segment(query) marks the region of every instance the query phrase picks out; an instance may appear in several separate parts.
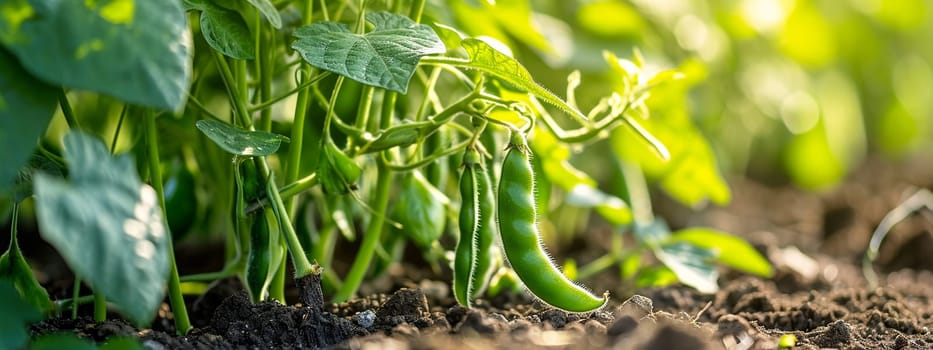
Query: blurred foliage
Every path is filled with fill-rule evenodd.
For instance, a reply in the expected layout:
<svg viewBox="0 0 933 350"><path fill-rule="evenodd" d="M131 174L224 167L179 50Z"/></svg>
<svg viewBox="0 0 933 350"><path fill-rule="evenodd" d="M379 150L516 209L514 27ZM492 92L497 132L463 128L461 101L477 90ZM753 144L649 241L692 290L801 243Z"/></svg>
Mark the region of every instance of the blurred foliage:
<svg viewBox="0 0 933 350"><path fill-rule="evenodd" d="M716 168L729 174L750 175L772 181L791 181L805 189L818 190L833 186L869 155L877 154L891 159L933 161L933 102L929 92L933 82L933 47L927 43L933 34L933 6L925 0L737 0L715 1L656 0L530 1L512 0L448 0L453 13L446 17L469 34L487 36L508 45L539 81L558 91L564 86L563 76L575 69L583 71L584 81L576 95L584 111L610 90L618 90L618 80L612 60L602 60L604 48L623 58L638 48L649 65L641 69L649 76L664 69L678 69L686 78L654 89L646 102L652 116L642 125L666 144L674 158L667 164L646 152L645 145L628 136L611 137L614 150L626 159L638 159L649 178L674 197L688 205L727 202L730 194ZM614 134L631 133L628 128L619 128ZM469 20L484 15L489 21Z"/></svg>

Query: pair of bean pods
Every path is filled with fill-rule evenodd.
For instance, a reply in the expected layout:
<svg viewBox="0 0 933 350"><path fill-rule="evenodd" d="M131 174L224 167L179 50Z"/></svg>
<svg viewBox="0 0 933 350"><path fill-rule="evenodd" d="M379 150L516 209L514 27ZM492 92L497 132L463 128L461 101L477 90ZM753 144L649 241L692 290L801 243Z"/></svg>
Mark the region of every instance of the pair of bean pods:
<svg viewBox="0 0 933 350"><path fill-rule="evenodd" d="M530 150L523 134L513 131L501 169L498 188L494 190L480 154L474 149L468 149L464 156L460 185L462 203L460 211L460 238L455 251L453 288L456 301L470 308L473 299L482 292L495 266L490 256L495 236L499 234L505 256L511 267L530 292L546 304L569 312L590 312L602 308L608 301L608 292L599 297L571 281L554 265L541 242L534 197L535 183Z"/></svg>

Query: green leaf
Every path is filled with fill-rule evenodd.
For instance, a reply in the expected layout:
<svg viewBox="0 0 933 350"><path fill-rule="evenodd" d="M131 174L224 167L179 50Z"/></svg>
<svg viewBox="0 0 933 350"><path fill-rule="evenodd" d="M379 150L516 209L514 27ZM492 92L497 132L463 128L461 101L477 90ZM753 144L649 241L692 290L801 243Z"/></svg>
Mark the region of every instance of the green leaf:
<svg viewBox="0 0 933 350"><path fill-rule="evenodd" d="M230 153L238 155L249 156L264 156L272 154L278 150L281 143L290 141L287 137L277 134L261 131L247 131L216 120L201 120L196 123L197 128L221 148Z"/></svg>
<svg viewBox="0 0 933 350"><path fill-rule="evenodd" d="M316 67L342 75L362 83L384 88L401 93L406 93L409 82L421 57L426 55L444 53L447 49L430 26L418 24L403 16L386 12L373 12L366 15L366 19L376 27L373 31L365 34L352 33L345 25L333 22L319 22L296 30L294 34L298 39L292 45L308 63Z"/></svg>
<svg viewBox="0 0 933 350"><path fill-rule="evenodd" d="M86 1L34 0L16 0L9 4L4 4L0 22L0 42L16 55L26 70L46 82L71 88L85 89L110 95L129 103L164 109L179 109L183 103L191 73L190 62L190 39L185 15L180 2L176 0L108 0Z"/></svg>
<svg viewBox="0 0 933 350"><path fill-rule="evenodd" d="M56 108L58 90L38 80L22 69L17 60L5 50L0 47L0 151L0 165L0 189L4 189L13 184L20 170L28 161L40 138L45 132Z"/></svg>
<svg viewBox="0 0 933 350"><path fill-rule="evenodd" d="M29 304L35 308L47 314L51 313L54 307L45 288L41 286L34 276L32 271L25 259L15 240L12 241L9 248L0 258L0 280L6 280L12 282L16 288Z"/></svg>
<svg viewBox="0 0 933 350"><path fill-rule="evenodd" d="M528 70L517 61L510 57L498 51L483 41L475 38L462 39L461 44L470 56L470 60L466 62L443 62L449 64L458 65L478 70L495 77L520 89L530 93L557 107L578 121L585 123L587 118L582 113L548 90L535 82Z"/></svg>
<svg viewBox="0 0 933 350"><path fill-rule="evenodd" d="M249 27L238 12L218 6L207 0L185 0L185 7L200 11L200 29L207 43L214 49L232 58L248 60L255 58L255 49Z"/></svg>
<svg viewBox="0 0 933 350"><path fill-rule="evenodd" d="M705 228L689 228L672 233L669 242L683 242L711 250L715 252L717 261L734 269L764 277L771 277L773 273L772 264L747 242L738 237L716 230Z"/></svg>
<svg viewBox="0 0 933 350"><path fill-rule="evenodd" d="M93 342L79 338L75 333L54 333L39 337L30 344L30 350L55 350L59 349L82 350L98 350L97 346Z"/></svg>
<svg viewBox="0 0 933 350"><path fill-rule="evenodd" d="M634 283L637 288L654 287L664 287L673 285L679 282L676 274L669 268L663 265L656 266L651 266L639 271Z"/></svg>
<svg viewBox="0 0 933 350"><path fill-rule="evenodd" d="M702 293L711 294L719 290L717 280L719 274L715 266L710 262L716 257L713 251L702 248L683 242L673 242L662 246L658 249L654 250L655 257L674 272L682 283L691 287Z"/></svg>
<svg viewBox="0 0 933 350"><path fill-rule="evenodd" d="M96 291L102 292L128 319L140 325L151 322L163 298L168 269L167 232L157 194L151 187L140 182L133 159L129 156L111 157L105 145L92 136L72 131L64 138L64 157L69 166L70 180L66 181L40 173L35 177L36 212L42 237L54 246L75 273L84 277Z"/></svg>
<svg viewBox="0 0 933 350"><path fill-rule="evenodd" d="M275 7L270 0L247 0L247 2L257 9L272 25L275 29L281 29L282 25L282 20L280 15L278 11Z"/></svg>
<svg viewBox="0 0 933 350"><path fill-rule="evenodd" d="M640 245L655 249L661 246L670 236L670 230L664 221L656 218L655 220L647 223L636 221L633 226L634 236Z"/></svg>
<svg viewBox="0 0 933 350"><path fill-rule="evenodd" d="M632 220L631 210L623 200L599 190L595 180L569 163L571 152L568 146L559 142L549 131L539 127L532 135L529 144L541 165L545 176L549 181L567 192L566 202L571 205L584 208L593 208L608 221L615 225L629 224Z"/></svg>
<svg viewBox="0 0 933 350"><path fill-rule="evenodd" d="M0 315L4 315L0 319L0 348L5 349L16 349L23 348L29 340L28 325L34 322L42 320L42 315L28 303L22 300L14 285L8 281L0 280Z"/></svg>

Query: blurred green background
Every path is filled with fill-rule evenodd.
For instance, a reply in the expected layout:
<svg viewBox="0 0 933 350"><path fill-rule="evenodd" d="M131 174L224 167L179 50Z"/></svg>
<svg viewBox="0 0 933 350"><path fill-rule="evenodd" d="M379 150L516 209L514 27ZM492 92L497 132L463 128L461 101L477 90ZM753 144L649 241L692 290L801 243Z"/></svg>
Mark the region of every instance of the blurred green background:
<svg viewBox="0 0 933 350"><path fill-rule="evenodd" d="M869 157L883 157L891 161L933 162L933 45L933 4L924 0L734 0L712 1L665 0L529 1L518 0L433 2L426 13L442 23L454 23L469 34L492 37L513 48L514 54L539 81L563 96L567 74L578 68L583 74L583 83L576 95L584 111L612 90L613 76L602 52L606 49L621 58L631 58L635 48L644 56L645 73L674 68L686 74L686 79L654 89L647 103L658 126L647 125L674 153L685 152L699 165L660 166L641 161L647 175L660 183L703 184L706 192L678 199L688 204L728 201L728 189L716 190L717 169L728 177L748 176L774 183L791 182L807 190L830 189ZM637 145L619 144L613 136L613 148L624 153ZM685 192L665 188L670 194Z"/></svg>

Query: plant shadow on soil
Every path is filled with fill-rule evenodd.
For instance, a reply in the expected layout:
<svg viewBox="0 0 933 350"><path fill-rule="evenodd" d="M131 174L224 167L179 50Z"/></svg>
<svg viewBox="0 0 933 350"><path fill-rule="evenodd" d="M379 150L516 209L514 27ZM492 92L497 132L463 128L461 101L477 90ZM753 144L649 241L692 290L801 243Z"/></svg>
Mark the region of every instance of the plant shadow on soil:
<svg viewBox="0 0 933 350"><path fill-rule="evenodd" d="M568 348L673 349L777 349L779 338L786 333L796 335L796 349L933 349L933 216L914 215L895 227L883 245L876 266L881 273L881 287L870 289L861 273L861 258L872 232L883 216L917 187L933 188L933 171L927 162L904 163L899 165L870 161L837 189L815 196L785 187L770 187L749 181L737 181L732 185L735 197L731 205L692 213L659 198L657 211L675 227L704 225L747 237L776 266L775 278L768 280L727 272L720 279L721 291L709 296L681 286L636 289L623 296L618 275L607 271L587 282L595 290L609 289L616 293L607 309L587 314L573 314L545 307L525 295L500 296L489 300L479 300L474 310L456 306L447 286L448 276L440 276L411 263L368 285L367 291L384 291L336 305L322 303L318 306L287 306L272 302L251 305L237 279L220 280L189 306L195 328L187 337L174 337L169 313L163 309L152 329L139 330L118 319L98 324L87 318L46 320L31 327L33 335L69 330L99 342L113 335L137 335L148 349L319 348ZM611 230L595 228L589 242L575 242L568 254L583 262L604 249Z"/></svg>

